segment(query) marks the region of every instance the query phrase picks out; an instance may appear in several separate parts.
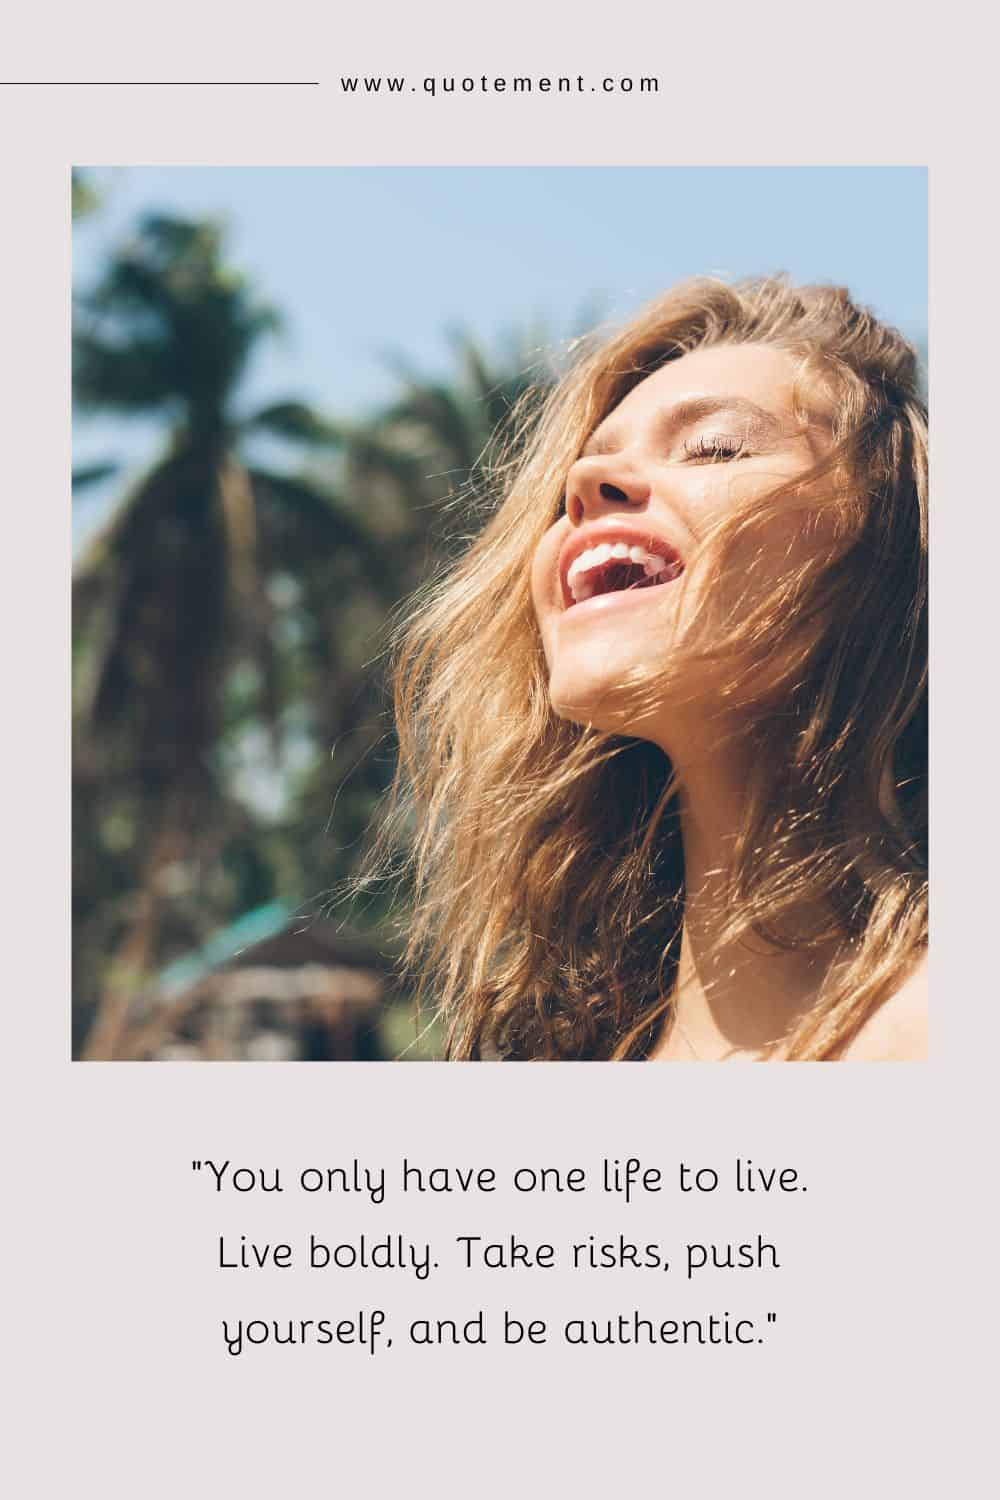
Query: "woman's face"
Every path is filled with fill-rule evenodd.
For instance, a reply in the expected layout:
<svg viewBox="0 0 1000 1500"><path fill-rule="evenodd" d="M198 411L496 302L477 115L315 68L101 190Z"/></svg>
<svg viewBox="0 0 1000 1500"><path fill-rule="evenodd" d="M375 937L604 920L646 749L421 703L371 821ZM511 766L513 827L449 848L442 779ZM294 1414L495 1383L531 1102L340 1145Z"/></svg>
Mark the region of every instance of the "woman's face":
<svg viewBox="0 0 1000 1500"><path fill-rule="evenodd" d="M532 593L548 665L550 701L562 717L627 732L630 726L607 696L638 668L665 666L690 627L701 599L708 605L707 620L745 608L820 541L795 505L755 536L752 551L737 552L723 577L693 563L695 551L710 529L755 498L811 469L823 448L825 430L817 423L806 428L793 409L794 362L786 352L763 345L717 345L687 354L643 379L597 427L567 475L563 513L547 531L532 561ZM704 675L684 687L684 716L711 709L712 685ZM662 734L642 730L670 748L668 724ZM676 715L681 704L664 705L664 714Z"/></svg>

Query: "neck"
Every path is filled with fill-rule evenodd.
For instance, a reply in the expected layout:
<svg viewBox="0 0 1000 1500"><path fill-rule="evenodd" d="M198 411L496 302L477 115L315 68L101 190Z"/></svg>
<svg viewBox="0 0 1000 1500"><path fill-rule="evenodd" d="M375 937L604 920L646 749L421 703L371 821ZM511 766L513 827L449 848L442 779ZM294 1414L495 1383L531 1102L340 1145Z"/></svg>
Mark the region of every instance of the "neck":
<svg viewBox="0 0 1000 1500"><path fill-rule="evenodd" d="M735 738L705 754L693 755L677 767L685 878L684 920L672 1018L654 1055L665 1060L717 1060L727 1057L763 1056L811 1006L835 956L833 944L819 951L778 948L752 935L725 941L723 933L732 909L729 893L739 834L746 817L746 788L752 763ZM804 935L816 921L817 905L806 900L782 922L788 936Z"/></svg>

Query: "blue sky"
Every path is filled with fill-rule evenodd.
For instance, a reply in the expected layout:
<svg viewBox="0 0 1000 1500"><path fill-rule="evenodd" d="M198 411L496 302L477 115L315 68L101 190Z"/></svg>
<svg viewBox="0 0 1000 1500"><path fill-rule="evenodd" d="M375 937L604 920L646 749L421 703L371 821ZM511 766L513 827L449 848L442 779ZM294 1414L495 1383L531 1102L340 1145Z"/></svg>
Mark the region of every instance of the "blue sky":
<svg viewBox="0 0 1000 1500"><path fill-rule="evenodd" d="M83 286L145 211L218 218L229 226L229 256L284 313L286 332L263 349L247 381L247 400L297 396L348 416L393 395L395 383L387 357L395 353L431 375L449 370L449 330L460 326L492 344L519 330L542 325L556 341L577 330L582 314L596 310L600 320L619 321L678 278L703 272L731 276L785 270L796 280L835 280L913 337L927 334L927 174L924 168L376 167L131 167L94 169L92 177L104 194L101 212L75 226L74 277ZM155 452L155 433L146 426L103 420L76 421L78 462L119 453L138 465ZM80 541L114 502L113 485L76 504L75 533Z"/></svg>

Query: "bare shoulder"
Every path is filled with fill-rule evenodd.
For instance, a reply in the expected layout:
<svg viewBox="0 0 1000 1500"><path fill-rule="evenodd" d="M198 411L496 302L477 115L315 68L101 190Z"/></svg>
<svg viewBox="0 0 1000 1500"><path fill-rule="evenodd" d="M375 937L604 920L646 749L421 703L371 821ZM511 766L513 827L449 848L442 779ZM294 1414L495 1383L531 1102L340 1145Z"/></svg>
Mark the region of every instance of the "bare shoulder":
<svg viewBox="0 0 1000 1500"><path fill-rule="evenodd" d="M886 1000L864 1025L843 1053L842 1061L926 1061L928 1046L928 964L926 954L912 970L896 992Z"/></svg>

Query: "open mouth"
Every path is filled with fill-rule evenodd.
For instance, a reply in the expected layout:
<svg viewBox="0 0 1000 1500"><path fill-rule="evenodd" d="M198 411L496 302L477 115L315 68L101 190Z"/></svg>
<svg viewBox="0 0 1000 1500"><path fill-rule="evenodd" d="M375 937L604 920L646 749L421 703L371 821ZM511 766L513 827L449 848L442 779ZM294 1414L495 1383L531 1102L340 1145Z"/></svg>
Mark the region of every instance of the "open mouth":
<svg viewBox="0 0 1000 1500"><path fill-rule="evenodd" d="M600 595L657 587L675 580L684 569L680 557L670 549L653 550L640 545L619 542L600 544L581 552L575 557L564 575L564 604L567 609Z"/></svg>

